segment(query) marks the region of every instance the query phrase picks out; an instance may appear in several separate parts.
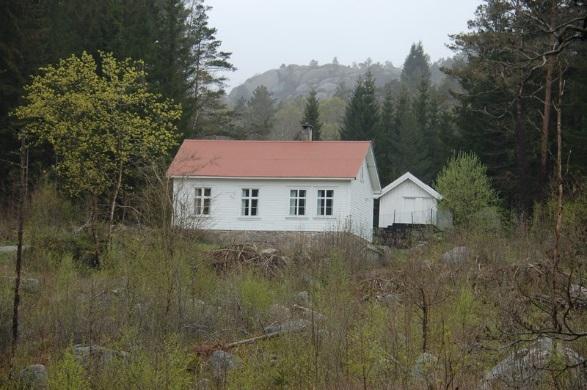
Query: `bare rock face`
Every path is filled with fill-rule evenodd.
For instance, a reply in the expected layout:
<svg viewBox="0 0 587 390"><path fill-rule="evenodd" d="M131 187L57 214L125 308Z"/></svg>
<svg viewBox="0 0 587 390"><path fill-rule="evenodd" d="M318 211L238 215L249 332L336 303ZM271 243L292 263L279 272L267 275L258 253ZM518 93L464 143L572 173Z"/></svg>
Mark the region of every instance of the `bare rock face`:
<svg viewBox="0 0 587 390"><path fill-rule="evenodd" d="M544 380L545 376L549 375L550 370L563 363L567 366L576 367L576 372L572 373L577 384L587 385L586 376L587 376L585 364L587 363L581 356L571 349L563 346L560 342L556 343L550 338L543 337L528 347L513 352L500 362L492 369L487 373L480 387L483 389L491 389L495 384L512 388L521 389L533 389L540 385Z"/></svg>
<svg viewBox="0 0 587 390"><path fill-rule="evenodd" d="M34 390L46 389L48 384L48 374L47 369L44 365L40 364L35 364L26 367L20 372L19 377L20 384L24 387L23 388Z"/></svg>
<svg viewBox="0 0 587 390"><path fill-rule="evenodd" d="M457 266L462 264L466 262L470 257L470 251L467 247L463 246L459 246L454 248L451 250L444 253L441 258L443 262L449 265L453 265Z"/></svg>

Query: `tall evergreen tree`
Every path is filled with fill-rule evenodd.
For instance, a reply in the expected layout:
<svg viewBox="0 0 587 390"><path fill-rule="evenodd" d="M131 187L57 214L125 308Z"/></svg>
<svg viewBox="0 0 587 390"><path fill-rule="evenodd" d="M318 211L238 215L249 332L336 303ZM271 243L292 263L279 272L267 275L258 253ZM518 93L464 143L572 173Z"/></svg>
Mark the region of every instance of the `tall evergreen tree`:
<svg viewBox="0 0 587 390"><path fill-rule="evenodd" d="M307 124L312 125L312 140L321 140L321 131L322 124L320 120L319 107L319 102L317 98L317 93L313 88L306 99L304 110L304 116L301 122L302 125Z"/></svg>
<svg viewBox="0 0 587 390"><path fill-rule="evenodd" d="M418 177L425 178L429 177L430 165L425 138L418 126L418 121L413 109L409 94L406 88L402 88L398 101L395 119L395 125L397 129L397 137L392 142L393 150L391 163L397 176L409 171Z"/></svg>
<svg viewBox="0 0 587 390"><path fill-rule="evenodd" d="M420 86L422 82L430 82L430 77L429 56L425 54L421 41L416 44L412 44L410 51L403 65L401 76L401 84L410 91L416 91Z"/></svg>
<svg viewBox="0 0 587 390"><path fill-rule="evenodd" d="M390 84L385 86L383 105L382 103L380 118L380 124L378 128L378 132L375 144L375 151L379 173L382 183L387 183L391 182L393 178L399 176L393 164L394 141L398 139L398 130L396 126L396 117L393 91Z"/></svg>
<svg viewBox="0 0 587 390"><path fill-rule="evenodd" d="M273 127L275 112L274 101L269 91L264 85L259 85L253 92L252 96L247 103L246 124L246 128L245 130L249 138L256 139L266 139L269 135Z"/></svg>
<svg viewBox="0 0 587 390"><path fill-rule="evenodd" d="M346 140L374 140L376 136L379 123L379 109L375 93L375 85L373 77L371 73L367 72L365 78L358 80L351 98L346 107L343 124L340 133L341 139Z"/></svg>

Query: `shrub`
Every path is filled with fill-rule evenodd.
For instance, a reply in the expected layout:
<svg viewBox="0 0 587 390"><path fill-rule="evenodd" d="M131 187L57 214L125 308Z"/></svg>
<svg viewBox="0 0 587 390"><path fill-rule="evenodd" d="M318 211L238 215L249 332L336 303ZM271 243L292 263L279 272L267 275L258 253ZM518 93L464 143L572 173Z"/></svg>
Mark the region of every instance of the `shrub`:
<svg viewBox="0 0 587 390"><path fill-rule="evenodd" d="M453 215L455 225L467 225L477 220L476 216L485 214L480 211L487 209L495 209L498 203L498 199L496 194L491 185L486 173L487 169L481 162L477 156L471 153L460 153L451 158L440 173L437 179L437 187L443 198L441 205L449 210Z"/></svg>

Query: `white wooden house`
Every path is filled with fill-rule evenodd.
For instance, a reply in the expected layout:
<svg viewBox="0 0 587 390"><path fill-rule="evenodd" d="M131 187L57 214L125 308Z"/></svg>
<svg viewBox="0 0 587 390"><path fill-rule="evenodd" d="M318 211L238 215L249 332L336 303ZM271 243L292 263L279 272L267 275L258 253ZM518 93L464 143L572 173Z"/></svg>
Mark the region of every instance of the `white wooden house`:
<svg viewBox="0 0 587 390"><path fill-rule="evenodd" d="M438 202L443 198L440 194L432 188L424 183L412 174L407 172L382 189L380 194L376 196L379 200L379 228L386 228L398 224L418 225L427 224L437 225L438 221Z"/></svg>
<svg viewBox="0 0 587 390"><path fill-rule="evenodd" d="M367 141L248 141L226 140L184 140L166 175L173 181L174 208L174 223L179 226L218 230L259 231L293 231L316 232L347 230L372 242L374 197L381 189L371 143Z"/></svg>

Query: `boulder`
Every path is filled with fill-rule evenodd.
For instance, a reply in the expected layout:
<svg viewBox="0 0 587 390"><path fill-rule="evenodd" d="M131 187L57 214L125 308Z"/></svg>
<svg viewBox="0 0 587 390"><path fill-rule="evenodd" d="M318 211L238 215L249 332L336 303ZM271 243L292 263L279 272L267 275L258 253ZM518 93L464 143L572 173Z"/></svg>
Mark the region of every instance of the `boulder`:
<svg viewBox="0 0 587 390"><path fill-rule="evenodd" d="M269 309L268 311L269 317L272 322L278 322L285 321L291 318L291 310L287 307L283 305L279 304L272 304Z"/></svg>
<svg viewBox="0 0 587 390"><path fill-rule="evenodd" d="M470 251L467 247L463 246L458 246L449 251L444 253L441 258L443 262L449 265L460 265L464 263L469 259L470 255Z"/></svg>
<svg viewBox="0 0 587 390"><path fill-rule="evenodd" d="M40 364L34 364L27 367L20 371L19 378L20 383L24 388L33 390L42 389L46 389L48 384L48 374L47 369L44 365Z"/></svg>
<svg viewBox="0 0 587 390"><path fill-rule="evenodd" d="M259 254L265 256L271 256L276 255L279 251L278 249L274 248L267 248L260 251Z"/></svg>
<svg viewBox="0 0 587 390"><path fill-rule="evenodd" d="M303 319L296 319L292 320L288 320L283 322L270 325L264 328L264 331L266 334L271 333L287 333L300 331L305 329L311 325L310 321Z"/></svg>
<svg viewBox="0 0 587 390"><path fill-rule="evenodd" d="M34 294L34 293L38 293L40 290L40 282L38 279L34 278L27 278L21 277L20 283L20 287L23 292ZM15 277L10 277L6 276L4 277L0 277L0 278L8 280L10 284L11 282L13 285L15 281Z"/></svg>
<svg viewBox="0 0 587 390"><path fill-rule="evenodd" d="M577 307L583 308L587 308L587 288L584 287L576 284L571 284L569 288L569 294L571 298L574 302Z"/></svg>
<svg viewBox="0 0 587 390"><path fill-rule="evenodd" d="M531 389L539 386L550 372L550 369L555 368L552 364L558 366L562 363L568 366L576 366L586 362L583 358L570 348L564 346L559 342L555 342L550 338L545 337L539 339L528 347L520 349L511 353L486 374L480 386L483 389L491 389L495 383L509 387L521 389ZM584 382L584 378L577 379Z"/></svg>
<svg viewBox="0 0 587 390"><path fill-rule="evenodd" d="M217 350L213 352L208 360L208 363L212 369L213 374L216 379L224 377L229 370L236 368L240 366L240 359L232 354L221 350Z"/></svg>
<svg viewBox="0 0 587 390"><path fill-rule="evenodd" d="M96 345L91 345L87 346L78 344L73 347L74 351L74 356L79 363L85 366L92 364L105 365L111 362L115 359L119 359L126 360L128 357L128 353L123 351L117 351Z"/></svg>
<svg viewBox="0 0 587 390"><path fill-rule="evenodd" d="M3 253L13 253L17 252L17 248L19 248L15 245L10 245L8 246L0 246L0 254ZM23 248L23 251L28 249L31 248L27 245L23 245L22 250Z"/></svg>
<svg viewBox="0 0 587 390"><path fill-rule="evenodd" d="M310 304L310 294L307 292L309 291L300 291L295 295L295 299L296 303L297 303L304 306L309 306Z"/></svg>
<svg viewBox="0 0 587 390"><path fill-rule="evenodd" d="M388 294L376 295L376 299L382 303L387 306L392 306L401 302L401 298L398 294L390 293L386 293Z"/></svg>

